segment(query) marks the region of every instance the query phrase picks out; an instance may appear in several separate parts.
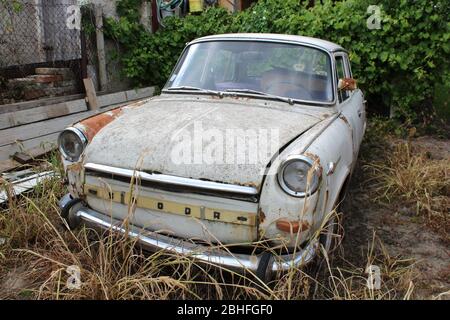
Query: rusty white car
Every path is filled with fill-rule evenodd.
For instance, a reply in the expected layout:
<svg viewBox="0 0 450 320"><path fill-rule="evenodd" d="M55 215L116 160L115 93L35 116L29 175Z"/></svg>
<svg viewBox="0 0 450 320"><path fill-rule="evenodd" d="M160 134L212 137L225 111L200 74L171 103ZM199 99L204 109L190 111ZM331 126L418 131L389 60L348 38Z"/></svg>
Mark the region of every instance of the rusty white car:
<svg viewBox="0 0 450 320"><path fill-rule="evenodd" d="M276 272L301 267L314 259L320 247L329 250L335 231L330 225L330 214L342 198L356 162L366 123L364 96L353 79L347 51L337 44L309 37L273 34L226 34L200 38L188 43L162 92L159 96L88 118L64 130L59 136L59 146L67 175L69 194L61 199L61 214L72 228L83 225L126 233L143 248L190 256L197 261L239 271L248 270L265 280Z"/></svg>

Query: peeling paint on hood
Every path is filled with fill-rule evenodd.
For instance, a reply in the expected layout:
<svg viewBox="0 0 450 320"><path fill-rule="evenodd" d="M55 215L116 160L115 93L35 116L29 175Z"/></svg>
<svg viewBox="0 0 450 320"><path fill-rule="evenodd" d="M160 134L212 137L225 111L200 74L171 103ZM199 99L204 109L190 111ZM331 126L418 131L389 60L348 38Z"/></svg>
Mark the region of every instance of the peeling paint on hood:
<svg viewBox="0 0 450 320"><path fill-rule="evenodd" d="M276 145L271 147L277 150L334 112L333 108L293 106L286 104L258 99L239 99L228 97L222 99L190 95L184 96L173 95L160 97L149 101L139 107L127 110L118 118L101 129L87 147L84 161L116 167L161 173L169 175L241 185L260 187L263 177L264 170L274 154L269 152L259 153L257 162L251 163L247 160L242 163L225 158L231 154L225 146L227 131L239 135L231 146L234 151L241 142L237 142L241 133L245 137L245 130L252 130L262 137L265 132L267 138L276 140ZM200 131L207 132L216 137L223 137L223 163L207 163L200 157L194 141ZM185 148L190 139L192 143L190 163L184 163L174 150ZM221 139L205 139L201 145L202 151L211 150L214 142ZM246 152L246 160L250 157L252 149L249 145Z"/></svg>

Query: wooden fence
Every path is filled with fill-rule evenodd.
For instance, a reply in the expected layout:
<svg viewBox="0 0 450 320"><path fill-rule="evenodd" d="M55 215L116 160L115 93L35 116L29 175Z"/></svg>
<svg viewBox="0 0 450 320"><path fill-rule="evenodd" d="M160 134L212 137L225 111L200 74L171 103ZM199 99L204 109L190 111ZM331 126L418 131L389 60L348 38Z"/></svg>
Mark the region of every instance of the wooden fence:
<svg viewBox="0 0 450 320"><path fill-rule="evenodd" d="M96 109L89 106L83 95L68 96L20 103L0 106L0 173L20 166L46 153L55 148L58 135L64 128L85 118L135 101L150 97L154 94L154 86L141 89L125 91L96 96Z"/></svg>

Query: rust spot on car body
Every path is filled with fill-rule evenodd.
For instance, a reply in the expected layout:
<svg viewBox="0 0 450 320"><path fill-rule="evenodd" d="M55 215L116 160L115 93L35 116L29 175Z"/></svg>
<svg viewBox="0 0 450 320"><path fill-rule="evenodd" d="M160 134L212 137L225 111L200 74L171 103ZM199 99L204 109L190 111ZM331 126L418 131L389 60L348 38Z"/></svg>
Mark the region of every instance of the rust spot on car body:
<svg viewBox="0 0 450 320"><path fill-rule="evenodd" d="M317 155L310 152L306 152L304 153L305 155L306 156L310 158L316 162L320 163L320 157Z"/></svg>
<svg viewBox="0 0 450 320"><path fill-rule="evenodd" d="M265 213L260 209L262 208L259 208L258 213L258 223L261 224L265 221L266 217Z"/></svg>
<svg viewBox="0 0 450 320"><path fill-rule="evenodd" d="M96 115L79 122L76 126L82 129L88 140L91 141L96 134L105 126L114 120L120 115L122 111L122 107L120 108L114 109L107 112Z"/></svg>
<svg viewBox="0 0 450 320"><path fill-rule="evenodd" d="M323 169L320 162L320 157L317 155L309 152L305 152L304 155L310 158L314 161L313 169L317 171L320 177L322 175Z"/></svg>
<svg viewBox="0 0 450 320"><path fill-rule="evenodd" d="M342 121L343 120L346 125L350 127L350 124L347 118L342 114L340 114L339 117Z"/></svg>
<svg viewBox="0 0 450 320"><path fill-rule="evenodd" d="M142 100L131 104L113 109L106 112L95 115L87 118L74 125L82 130L86 136L89 142L92 141L93 137L104 127L108 124L116 119L121 116L124 111L128 109L132 109L140 106L146 103L146 100Z"/></svg>
<svg viewBox="0 0 450 320"><path fill-rule="evenodd" d="M80 172L83 168L82 163L80 162L75 162L67 166L67 170L69 170L73 172Z"/></svg>
<svg viewBox="0 0 450 320"><path fill-rule="evenodd" d="M259 186L256 182L252 182L252 181L246 183L242 183L238 181L234 181L233 183L232 181L232 184L242 186L256 188L260 187ZM221 181L216 181L222 183L224 182Z"/></svg>
<svg viewBox="0 0 450 320"><path fill-rule="evenodd" d="M83 161L81 158L80 161L67 165L66 170L67 178L69 183L68 188L71 193L72 194L79 198L84 198L83 190L84 178L83 180L84 174Z"/></svg>

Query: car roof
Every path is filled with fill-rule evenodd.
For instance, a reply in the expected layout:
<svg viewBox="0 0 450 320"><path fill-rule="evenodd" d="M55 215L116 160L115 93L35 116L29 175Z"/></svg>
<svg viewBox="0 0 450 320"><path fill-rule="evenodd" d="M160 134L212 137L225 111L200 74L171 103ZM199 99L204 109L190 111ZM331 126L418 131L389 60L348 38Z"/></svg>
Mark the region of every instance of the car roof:
<svg viewBox="0 0 450 320"><path fill-rule="evenodd" d="M293 35L280 34L262 33L231 33L227 34L214 35L203 37L193 40L190 44L198 42L208 41L213 40L245 40L268 41L272 41L291 42L295 43L308 45L315 46L330 52L343 51L347 51L339 45L332 42L316 38L303 36Z"/></svg>

